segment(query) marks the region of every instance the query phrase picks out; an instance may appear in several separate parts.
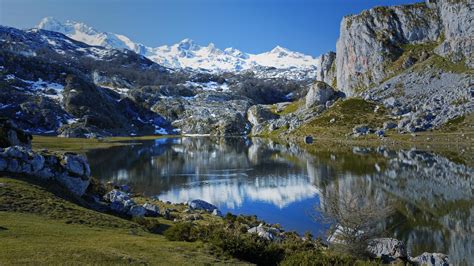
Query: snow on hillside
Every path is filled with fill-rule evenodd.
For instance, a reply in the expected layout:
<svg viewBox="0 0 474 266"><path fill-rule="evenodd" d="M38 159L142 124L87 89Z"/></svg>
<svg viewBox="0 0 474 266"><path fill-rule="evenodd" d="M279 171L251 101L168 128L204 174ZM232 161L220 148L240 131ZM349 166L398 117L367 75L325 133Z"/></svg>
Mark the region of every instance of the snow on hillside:
<svg viewBox="0 0 474 266"><path fill-rule="evenodd" d="M63 23L51 17L45 17L37 26L37 28L47 30L54 31L62 33L75 40L79 41L92 45L103 46L108 48L123 49L128 49L142 55L159 64L167 67L176 69L183 68L213 72L237 72L245 70L252 70L258 75L265 77L286 77L290 79L297 79L314 78L316 73L316 66L319 59L311 56L289 50L279 46L268 52L257 54L246 53L234 48L228 48L221 50L211 43L206 46L201 46L189 39L185 39L178 43L171 45L165 45L157 47L150 47L134 42L124 35L99 31L83 23L71 21L69 20Z"/></svg>

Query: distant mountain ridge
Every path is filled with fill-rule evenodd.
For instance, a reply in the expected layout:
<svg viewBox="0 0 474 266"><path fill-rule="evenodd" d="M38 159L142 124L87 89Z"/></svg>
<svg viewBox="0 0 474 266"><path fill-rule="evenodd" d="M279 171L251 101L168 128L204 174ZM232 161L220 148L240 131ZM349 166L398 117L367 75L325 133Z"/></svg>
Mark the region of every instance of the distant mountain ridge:
<svg viewBox="0 0 474 266"><path fill-rule="evenodd" d="M132 50L138 54L142 55L163 66L176 69L187 69L212 72L238 72L248 70L255 70L260 73L262 69L279 70L283 70L285 76L292 79L314 78L316 74L316 66L320 59L278 46L268 52L257 54L246 53L234 48L219 49L212 43L206 46L200 46L190 39L185 39L178 43L171 45L165 45L157 47L151 47L135 42L123 35L107 32L102 32L83 23L69 20L63 23L51 17L45 17L36 27L40 29L59 32L64 34L72 39L92 45L102 46L107 48L124 49ZM281 76L281 73L272 73L271 76ZM268 73L262 76L268 77Z"/></svg>

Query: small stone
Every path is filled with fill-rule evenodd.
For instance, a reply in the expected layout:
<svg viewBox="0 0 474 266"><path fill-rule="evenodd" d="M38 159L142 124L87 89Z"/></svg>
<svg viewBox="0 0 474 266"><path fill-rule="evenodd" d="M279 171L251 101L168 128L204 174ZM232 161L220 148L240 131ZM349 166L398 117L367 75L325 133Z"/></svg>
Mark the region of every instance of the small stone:
<svg viewBox="0 0 474 266"><path fill-rule="evenodd" d="M145 216L154 217L158 216L160 213L159 207L153 204L147 203L143 204L143 208L144 207L146 211Z"/></svg>
<svg viewBox="0 0 474 266"><path fill-rule="evenodd" d="M133 205L128 212L132 217L144 217L146 212L145 208L139 205Z"/></svg>
<svg viewBox="0 0 474 266"><path fill-rule="evenodd" d="M212 213L212 215L220 217L222 217L222 214L220 210L216 209L214 209Z"/></svg>

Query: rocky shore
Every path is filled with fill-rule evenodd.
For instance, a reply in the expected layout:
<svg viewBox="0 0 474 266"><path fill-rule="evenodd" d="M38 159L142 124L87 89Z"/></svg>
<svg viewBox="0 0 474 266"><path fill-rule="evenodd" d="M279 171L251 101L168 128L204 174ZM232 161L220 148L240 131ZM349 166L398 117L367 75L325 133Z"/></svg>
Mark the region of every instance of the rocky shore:
<svg viewBox="0 0 474 266"><path fill-rule="evenodd" d="M305 253L314 250L330 250L333 245L349 244L338 240L338 230L334 231L327 241L322 241L307 235L300 236L294 232L285 231L279 224L269 224L252 216L234 216L229 213L224 215L215 205L199 199L195 199L188 202L177 204L161 201L156 198L148 198L133 192L130 186L110 183L104 184L91 180L89 166L85 158L79 155L70 153L58 154L51 154L46 151L34 152L31 148L31 136L19 129L11 121L3 120L0 130L2 137L1 142L3 146L0 155L0 169L2 173L18 175L24 178L32 178L48 182L55 182L63 187L73 195L86 201L88 206L96 211L107 213L127 219L153 219L158 218L168 220L174 224L173 228L193 228L189 235L183 236L175 232L169 237L176 240L194 241L199 239L205 242L214 238L212 231L217 224L219 228L224 224L221 234L236 234L240 237L255 237L264 241L265 247L273 245L280 248L290 244L300 246ZM425 253L416 257L412 257L408 254L404 243L395 239L387 238L373 238L368 243L366 250L368 258L380 260L384 263L403 262L421 265L428 263L435 265L449 265L449 261L446 255L438 253Z"/></svg>

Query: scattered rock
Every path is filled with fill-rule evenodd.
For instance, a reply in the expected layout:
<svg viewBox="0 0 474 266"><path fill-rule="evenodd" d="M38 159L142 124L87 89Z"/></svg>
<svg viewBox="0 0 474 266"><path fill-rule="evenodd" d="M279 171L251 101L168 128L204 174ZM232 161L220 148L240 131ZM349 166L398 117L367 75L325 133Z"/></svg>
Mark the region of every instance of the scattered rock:
<svg viewBox="0 0 474 266"><path fill-rule="evenodd" d="M120 202L122 203L130 199L129 195L126 193L115 189L111 191L104 195L104 200L111 203L116 202Z"/></svg>
<svg viewBox="0 0 474 266"><path fill-rule="evenodd" d="M144 217L147 211L146 210L143 206L137 205L132 205L129 210L128 213L133 217Z"/></svg>
<svg viewBox="0 0 474 266"><path fill-rule="evenodd" d="M403 242L396 239L390 238L378 238L370 240L368 245L367 250L370 256L374 258L381 258L385 263L389 263L396 260L400 258L400 259L407 258L407 251L405 246Z"/></svg>
<svg viewBox="0 0 474 266"><path fill-rule="evenodd" d="M352 131L354 135L355 134L364 135L369 133L369 127L366 125L358 125L354 127Z"/></svg>
<svg viewBox="0 0 474 266"><path fill-rule="evenodd" d="M267 228L262 225L264 224L260 224L259 226L248 229L248 231L247 232L251 234L256 234L260 237L267 240L271 241L276 240L280 232L277 228L271 228L273 227Z"/></svg>
<svg viewBox="0 0 474 266"><path fill-rule="evenodd" d="M202 220L203 217L199 214L197 213L193 213L195 214L189 214L183 217L183 220L186 221L191 221Z"/></svg>
<svg viewBox="0 0 474 266"><path fill-rule="evenodd" d="M216 209L214 209L212 213L212 215L222 217L223 216L220 210Z"/></svg>
<svg viewBox="0 0 474 266"><path fill-rule="evenodd" d="M188 204L191 209L198 210L204 210L208 212L213 212L213 211L218 208L214 205L205 201L197 199L198 200L193 200Z"/></svg>
<svg viewBox="0 0 474 266"><path fill-rule="evenodd" d="M416 257L411 257L410 256L409 261L418 265L448 266L449 264L449 259L447 255L440 253L430 253L426 252Z"/></svg>
<svg viewBox="0 0 474 266"><path fill-rule="evenodd" d="M383 128L384 130L388 130L392 129L397 128L398 125L396 125L398 124L392 121L387 121L383 123Z"/></svg>
<svg viewBox="0 0 474 266"><path fill-rule="evenodd" d="M160 213L159 207L153 204L148 203L144 203L146 204L143 204L143 207L146 211L145 215L151 217L155 217L159 215Z"/></svg>
<svg viewBox="0 0 474 266"><path fill-rule="evenodd" d="M379 137L385 137L385 131L383 130L378 130L375 132L375 136L376 135Z"/></svg>

